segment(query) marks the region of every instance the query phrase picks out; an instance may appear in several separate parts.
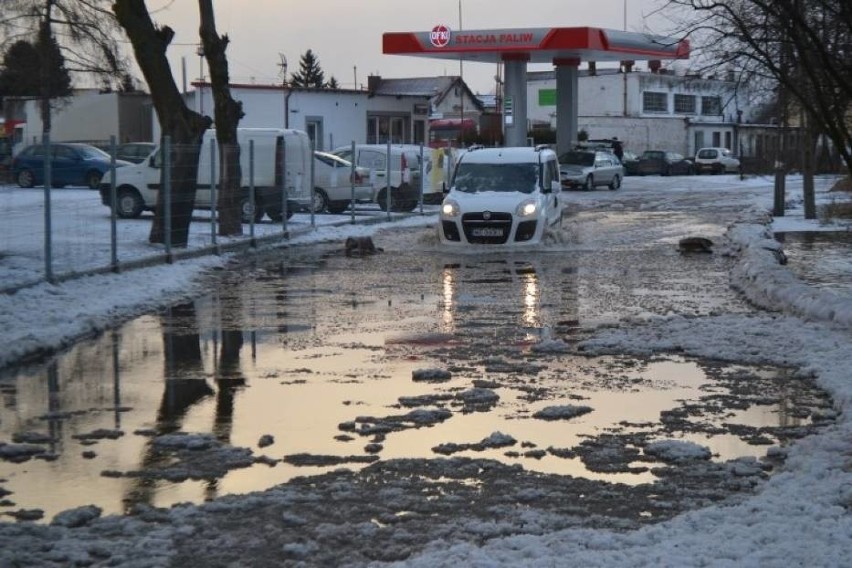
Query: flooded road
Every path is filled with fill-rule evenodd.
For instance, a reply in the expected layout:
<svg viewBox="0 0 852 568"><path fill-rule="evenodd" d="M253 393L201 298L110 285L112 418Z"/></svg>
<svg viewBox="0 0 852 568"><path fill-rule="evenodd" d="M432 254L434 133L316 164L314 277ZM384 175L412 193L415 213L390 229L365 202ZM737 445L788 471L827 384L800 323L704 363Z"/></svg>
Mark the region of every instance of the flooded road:
<svg viewBox="0 0 852 568"><path fill-rule="evenodd" d="M0 512L20 519L45 520L66 509L94 503L106 513L126 513L141 505L161 507L266 489L301 477L355 471L396 459L430 460L450 458L492 460L518 471L590 480L609 488L649 486L669 476L673 458L646 451L654 441L676 439L708 450L709 463L765 457L768 448L807 434L830 400L791 369L738 366L668 355L643 360L625 356L587 357L571 348L596 327L655 314L703 315L753 311L726 285L731 259L722 254L682 255L675 246L687 230L718 237L725 222L678 213L579 212L538 251L448 254L437 247L432 229L381 232L373 240L384 251L371 257L346 256L337 243L265 253L210 276L210 293L193 301L136 319L39 364L0 375L0 485ZM646 505L636 504L630 516L651 516ZM772 468L764 463L750 474L760 477Z"/></svg>

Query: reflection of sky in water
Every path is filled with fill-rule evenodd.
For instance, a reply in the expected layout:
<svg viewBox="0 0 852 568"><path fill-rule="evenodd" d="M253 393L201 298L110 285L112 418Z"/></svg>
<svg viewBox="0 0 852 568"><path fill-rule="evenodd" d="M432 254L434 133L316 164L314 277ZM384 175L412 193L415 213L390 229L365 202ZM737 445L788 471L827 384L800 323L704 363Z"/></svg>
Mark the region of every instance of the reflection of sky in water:
<svg viewBox="0 0 852 568"><path fill-rule="evenodd" d="M852 232L807 232L803 233L776 233L776 239L783 243L783 247L788 259L788 267L801 279L815 286L832 290L844 295L852 296Z"/></svg>
<svg viewBox="0 0 852 568"><path fill-rule="evenodd" d="M619 430L629 433L643 428L621 425L658 422L660 414L721 387L710 382L701 364L677 359L646 362L620 358L535 356L526 351L546 327L578 319L577 271L550 256L549 263L474 261L469 265L435 264L424 273L410 272L419 281L435 283L423 291L402 286L377 295L371 286L338 286L343 273L330 269L249 279L163 313L141 317L102 337L78 344L49 365L22 370L1 382L4 406L0 409L0 441L10 441L15 433L50 431L55 437L56 461L31 460L25 464L0 463L0 479L18 508L43 508L48 521L57 511L92 503L111 513L121 512L136 501L164 507L182 501L198 502L220 495L265 489L292 478L359 464L322 468L264 464L233 471L219 480L176 483L101 476L104 471L134 472L155 465L150 438L139 431L212 433L224 442L278 459L294 453L361 457L372 438L353 434L353 441L340 440L340 424L361 417L391 417L412 411L398 404L400 397L455 394L471 388L475 380L495 381L500 401L491 411L466 412L459 404L446 404L454 416L431 427L414 428L388 434L380 458L438 458L432 448L444 443L475 444L498 431L516 438L516 446L482 451L466 450L456 455L499 460L531 470L628 483L653 482L653 474L598 474L587 471L581 459L507 457L504 452L573 448L589 437ZM724 459L741 455L764 455L765 449L723 436L699 441ZM545 421L532 418L533 413L550 405L589 405L595 411L571 420ZM418 369L447 368L460 365L447 383L414 382L411 374ZM755 426L779 426L779 412L763 408L736 418ZM121 429L123 437L85 446L74 436L100 429ZM504 359L513 370L494 370L493 358ZM267 433L276 443L261 450L257 441ZM96 452L92 460L82 455L85 451Z"/></svg>

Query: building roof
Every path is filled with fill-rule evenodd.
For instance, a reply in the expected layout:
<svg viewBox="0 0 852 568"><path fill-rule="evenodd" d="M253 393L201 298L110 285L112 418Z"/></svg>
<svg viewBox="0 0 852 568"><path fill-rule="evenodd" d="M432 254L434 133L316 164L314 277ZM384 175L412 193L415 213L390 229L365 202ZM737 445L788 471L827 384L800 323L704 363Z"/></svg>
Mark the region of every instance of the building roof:
<svg viewBox="0 0 852 568"><path fill-rule="evenodd" d="M445 76L410 78L388 79L376 76L371 76L369 81L371 94L391 96L422 96L429 99L432 104L439 105L443 100L457 85L461 86L480 111L482 107L481 103L477 97L469 88L460 76L451 76Z"/></svg>

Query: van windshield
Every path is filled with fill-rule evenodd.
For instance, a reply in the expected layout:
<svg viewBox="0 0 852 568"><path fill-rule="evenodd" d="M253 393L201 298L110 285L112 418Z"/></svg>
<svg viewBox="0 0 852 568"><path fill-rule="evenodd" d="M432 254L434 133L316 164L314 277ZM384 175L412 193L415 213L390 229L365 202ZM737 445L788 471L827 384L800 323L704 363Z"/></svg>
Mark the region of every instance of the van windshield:
<svg viewBox="0 0 852 568"><path fill-rule="evenodd" d="M536 190L538 164L532 163L468 163L462 162L458 167L455 175L454 186L456 190L469 193L474 193L487 191L531 193Z"/></svg>

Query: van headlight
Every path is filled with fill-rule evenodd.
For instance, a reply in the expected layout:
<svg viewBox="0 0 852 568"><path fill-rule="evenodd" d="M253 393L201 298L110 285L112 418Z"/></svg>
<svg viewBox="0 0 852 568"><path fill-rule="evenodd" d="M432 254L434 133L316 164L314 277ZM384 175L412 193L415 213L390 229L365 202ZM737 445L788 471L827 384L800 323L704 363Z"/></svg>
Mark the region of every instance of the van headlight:
<svg viewBox="0 0 852 568"><path fill-rule="evenodd" d="M535 199L529 199L524 201L518 205L515 212L516 216L523 218L531 217L536 215L538 210L538 205Z"/></svg>
<svg viewBox="0 0 852 568"><path fill-rule="evenodd" d="M443 202L441 209L442 217L453 218L458 217L460 213L460 208L457 202L451 199L448 199Z"/></svg>

